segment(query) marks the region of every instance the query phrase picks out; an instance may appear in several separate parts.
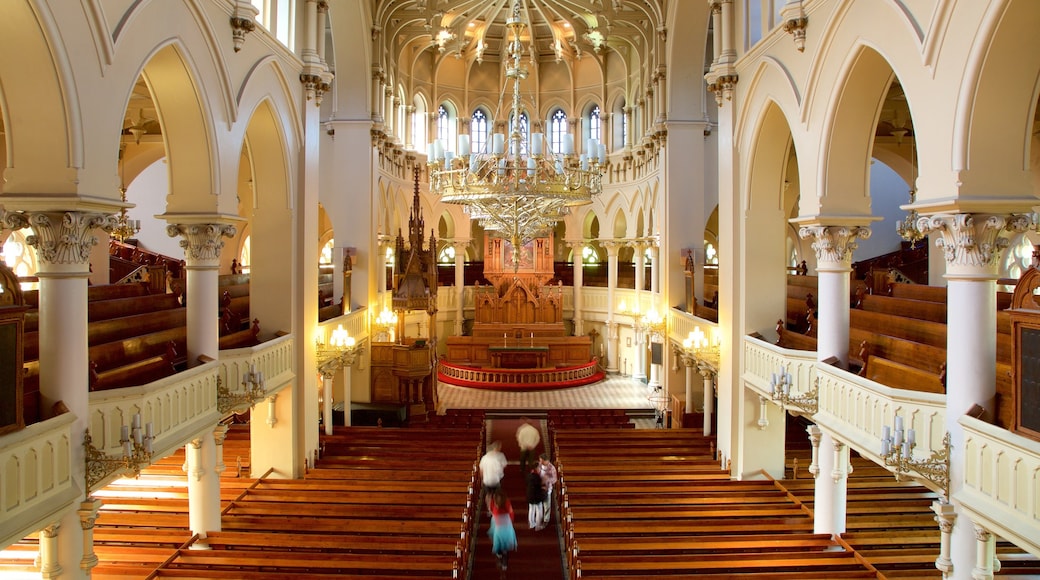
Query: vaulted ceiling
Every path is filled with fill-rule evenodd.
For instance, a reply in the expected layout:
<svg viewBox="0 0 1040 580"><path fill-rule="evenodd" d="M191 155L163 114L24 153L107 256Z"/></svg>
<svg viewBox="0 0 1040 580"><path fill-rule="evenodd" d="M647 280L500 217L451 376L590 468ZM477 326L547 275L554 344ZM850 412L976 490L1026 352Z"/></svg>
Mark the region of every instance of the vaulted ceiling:
<svg viewBox="0 0 1040 580"><path fill-rule="evenodd" d="M555 59L579 59L591 53L599 53L624 46L642 52L652 49L655 36L663 25L664 0L623 1L619 0L405 0L401 1L375 1L374 21L380 27L390 54L397 48L421 39L428 49L468 59L499 61L506 52L509 32L505 24L515 11L527 26L522 42L530 48L532 60Z"/></svg>

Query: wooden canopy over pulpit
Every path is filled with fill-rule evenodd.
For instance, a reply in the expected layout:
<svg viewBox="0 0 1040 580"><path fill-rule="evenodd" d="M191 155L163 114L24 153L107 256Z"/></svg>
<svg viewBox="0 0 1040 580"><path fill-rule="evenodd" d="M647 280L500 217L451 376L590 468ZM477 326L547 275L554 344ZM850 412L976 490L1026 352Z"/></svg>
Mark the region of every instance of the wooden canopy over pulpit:
<svg viewBox="0 0 1040 580"><path fill-rule="evenodd" d="M431 229L428 246L424 238L424 225L419 196L419 172L417 164L414 170L414 193L407 240L399 231L395 247L392 299L393 310L399 314L395 343L372 343L371 401L375 402L407 405L409 420L415 420L435 410L437 393L433 381L437 339L436 332L437 299L436 238ZM406 312L423 311L429 318L429 337L406 336Z"/></svg>

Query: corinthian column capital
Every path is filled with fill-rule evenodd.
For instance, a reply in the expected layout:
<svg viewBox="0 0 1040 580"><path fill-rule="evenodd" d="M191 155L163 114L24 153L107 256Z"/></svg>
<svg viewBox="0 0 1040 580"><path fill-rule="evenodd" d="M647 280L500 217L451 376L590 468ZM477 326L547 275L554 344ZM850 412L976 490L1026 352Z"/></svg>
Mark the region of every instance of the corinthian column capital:
<svg viewBox="0 0 1040 580"><path fill-rule="evenodd" d="M938 232L941 236L936 241L936 245L943 248L948 267L948 275L966 275L988 273L995 275L1001 250L1007 247L1008 239L999 236L1003 231L1020 232L1024 231L1031 225L1028 216L1015 214L1009 215L960 213L962 214L938 214L919 218L917 226L924 233Z"/></svg>
<svg viewBox="0 0 1040 580"><path fill-rule="evenodd" d="M799 236L803 239L813 238L811 245L816 254L818 264L822 265L827 264L849 267L854 250L858 247L857 239L868 239L872 233L869 227L861 226L813 225L800 227Z"/></svg>
<svg viewBox="0 0 1040 580"><path fill-rule="evenodd" d="M41 266L59 267L84 266L88 264L92 247L97 244L97 239L93 234L94 229L110 230L115 227L116 217L101 213L77 211L59 211L19 212L4 212L2 220L4 227L11 229L31 228L33 233L26 238L27 244L35 249Z"/></svg>
<svg viewBox="0 0 1040 580"><path fill-rule="evenodd" d="M167 234L171 237L181 237L180 246L184 248L186 261L191 265L219 265L220 255L224 245L223 238L236 236L237 229L234 225L214 223L212 224L171 224L167 226Z"/></svg>

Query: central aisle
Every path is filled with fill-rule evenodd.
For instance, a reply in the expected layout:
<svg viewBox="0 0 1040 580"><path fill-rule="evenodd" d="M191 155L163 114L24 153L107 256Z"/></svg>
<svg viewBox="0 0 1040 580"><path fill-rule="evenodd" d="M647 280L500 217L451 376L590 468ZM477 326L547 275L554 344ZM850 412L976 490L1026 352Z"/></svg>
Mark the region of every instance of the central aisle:
<svg viewBox="0 0 1040 580"><path fill-rule="evenodd" d="M519 465L519 452L515 438L515 430L521 423L519 418L496 419L486 420L488 441L500 440L502 444L502 449L509 461L502 484L513 506L515 517L514 525L518 539L518 550L510 554L509 566L505 578L549 580L564 580L564 568L561 547L561 537L558 525L558 512L554 504L551 524L540 532L527 528L527 507L524 482ZM475 529L476 539L471 580L492 580L499 577L495 559L491 552L491 543L487 534L488 524L487 510L482 502ZM545 451L545 423L541 416L531 415L531 423L539 427L542 437L542 443L535 451L533 458Z"/></svg>

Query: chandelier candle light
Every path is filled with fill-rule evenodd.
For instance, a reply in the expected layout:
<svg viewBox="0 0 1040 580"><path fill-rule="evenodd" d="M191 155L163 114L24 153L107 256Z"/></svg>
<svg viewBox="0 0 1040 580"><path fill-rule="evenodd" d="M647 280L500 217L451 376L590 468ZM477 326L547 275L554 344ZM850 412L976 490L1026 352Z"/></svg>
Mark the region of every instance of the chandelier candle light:
<svg viewBox="0 0 1040 580"><path fill-rule="evenodd" d="M509 141L504 133L494 133L490 142L490 151L471 152L469 135L460 135L458 143L458 155L447 149L441 139L429 144L428 159L431 192L440 195L441 201L464 206L469 215L491 234L505 239L518 249L531 240L543 236L574 207L591 203L592 197L602 192L602 177L606 154L605 146L596 139L589 139L584 155L576 156L573 134L564 135L559 151L553 151L542 133L527 135L521 126L520 82L529 73L521 63L523 46L520 40L526 25L520 18L522 0L512 0L512 13L506 23L511 33L506 77L513 80ZM519 252L514 252L514 272L519 268Z"/></svg>

